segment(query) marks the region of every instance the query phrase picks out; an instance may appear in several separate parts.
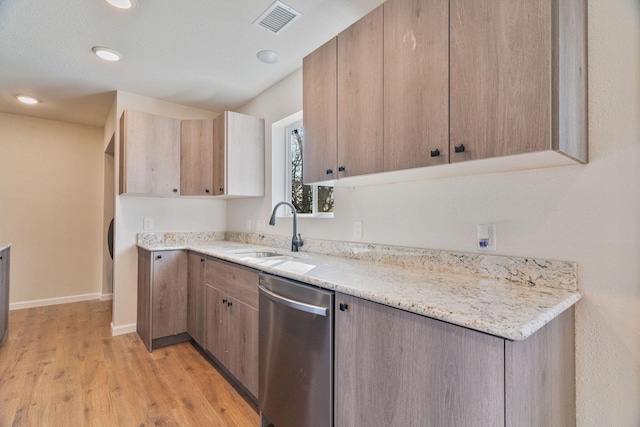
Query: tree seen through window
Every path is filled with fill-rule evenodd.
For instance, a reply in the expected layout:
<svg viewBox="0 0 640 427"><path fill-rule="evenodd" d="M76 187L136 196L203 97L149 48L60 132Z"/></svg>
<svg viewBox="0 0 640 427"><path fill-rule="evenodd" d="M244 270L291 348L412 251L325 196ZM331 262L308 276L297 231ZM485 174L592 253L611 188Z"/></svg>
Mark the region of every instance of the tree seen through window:
<svg viewBox="0 0 640 427"><path fill-rule="evenodd" d="M333 212L333 187L308 185L303 184L303 145L304 131L301 125L289 129L289 136L291 167L291 202L295 206L298 213L306 214L319 213L326 213ZM314 196L317 200L315 202L316 208L314 212Z"/></svg>

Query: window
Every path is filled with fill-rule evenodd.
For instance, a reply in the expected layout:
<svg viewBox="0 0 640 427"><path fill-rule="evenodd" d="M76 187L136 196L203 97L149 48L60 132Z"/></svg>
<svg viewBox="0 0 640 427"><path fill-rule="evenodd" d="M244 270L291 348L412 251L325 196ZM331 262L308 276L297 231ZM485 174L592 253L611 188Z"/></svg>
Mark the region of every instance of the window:
<svg viewBox="0 0 640 427"><path fill-rule="evenodd" d="M303 150L304 130L302 126L302 122L299 121L285 128L286 134L286 145L288 172L287 177L288 188L287 195L299 214L312 214L318 216L331 216L333 212L334 201L333 194L333 187L316 185L307 185L303 184Z"/></svg>

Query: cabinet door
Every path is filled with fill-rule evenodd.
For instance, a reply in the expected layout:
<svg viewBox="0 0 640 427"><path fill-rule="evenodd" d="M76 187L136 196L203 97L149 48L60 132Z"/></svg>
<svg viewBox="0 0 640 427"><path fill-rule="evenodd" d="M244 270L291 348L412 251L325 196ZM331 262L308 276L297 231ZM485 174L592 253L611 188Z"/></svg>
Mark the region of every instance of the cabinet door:
<svg viewBox="0 0 640 427"><path fill-rule="evenodd" d="M338 177L337 160L337 38L333 38L303 59L303 123L304 127L303 156L303 183L309 183L335 179Z"/></svg>
<svg viewBox="0 0 640 427"><path fill-rule="evenodd" d="M335 426L504 426L504 340L498 338L350 296L336 294L335 357ZM346 311L340 311L340 304L347 304Z"/></svg>
<svg viewBox="0 0 640 427"><path fill-rule="evenodd" d="M224 293L213 287L205 284L206 300L206 327L205 348L219 360L223 364L227 367L229 362L228 357L228 305L229 299Z"/></svg>
<svg viewBox="0 0 640 427"><path fill-rule="evenodd" d="M10 258L10 249L6 249L0 252L0 343L4 341L8 338L9 314L9 280Z"/></svg>
<svg viewBox="0 0 640 427"><path fill-rule="evenodd" d="M214 195L225 195L226 179L226 173L225 169L226 161L226 113L224 113L213 119L213 192Z"/></svg>
<svg viewBox="0 0 640 427"><path fill-rule="evenodd" d="M152 344L151 305L151 291L152 269L152 259L153 253L140 248L138 248L138 278L137 301L137 317L136 330L148 350L152 351Z"/></svg>
<svg viewBox="0 0 640 427"><path fill-rule="evenodd" d="M152 287L151 291L152 297L152 339L159 338L186 332L187 328L187 317L186 313L187 305L187 271L188 257L184 251L153 252L153 266Z"/></svg>
<svg viewBox="0 0 640 427"><path fill-rule="evenodd" d="M448 163L449 151L449 4L448 0L390 0L384 3L384 171L391 171Z"/></svg>
<svg viewBox="0 0 640 427"><path fill-rule="evenodd" d="M226 194L234 196L245 196L260 197L264 195L264 119L233 112L226 112L227 119L226 136L226 170L227 182Z"/></svg>
<svg viewBox="0 0 640 427"><path fill-rule="evenodd" d="M257 310L230 297L232 305L228 307L230 316L229 321L228 351L229 357L227 366L231 373L251 391L256 397L258 393L258 335L259 315Z"/></svg>
<svg viewBox="0 0 640 427"><path fill-rule="evenodd" d="M181 122L181 137L180 141L181 153L180 176L180 195L212 195L213 167L213 119L205 120L185 120Z"/></svg>
<svg viewBox="0 0 640 427"><path fill-rule="evenodd" d="M549 0L451 0L450 102L450 162L516 154L547 149L551 149L551 62L552 58L551 41L551 6Z"/></svg>
<svg viewBox="0 0 640 427"><path fill-rule="evenodd" d="M206 261L204 256L194 253L189 253L188 258L187 314L187 331L194 340L201 345L205 347L205 263Z"/></svg>
<svg viewBox="0 0 640 427"><path fill-rule="evenodd" d="M220 260L215 260L211 259L206 262L206 283L212 286L237 300L254 308L258 309L259 294L258 290L259 274L256 270L251 269Z"/></svg>
<svg viewBox="0 0 640 427"><path fill-rule="evenodd" d="M125 110L121 118L120 125L120 194L179 195L180 181L180 120L135 111Z"/></svg>
<svg viewBox="0 0 640 427"><path fill-rule="evenodd" d="M338 35L338 98L338 168L339 177L362 175L383 171L383 5L374 10Z"/></svg>

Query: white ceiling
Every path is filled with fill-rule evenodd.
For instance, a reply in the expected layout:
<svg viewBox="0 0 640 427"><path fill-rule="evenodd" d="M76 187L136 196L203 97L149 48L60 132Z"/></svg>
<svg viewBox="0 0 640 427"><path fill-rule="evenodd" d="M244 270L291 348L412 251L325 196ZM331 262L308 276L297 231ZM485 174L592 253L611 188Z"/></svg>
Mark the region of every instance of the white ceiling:
<svg viewBox="0 0 640 427"><path fill-rule="evenodd" d="M137 0L137 7L127 10L116 9L102 0L0 0L0 111L103 127L113 99L113 91L120 90L212 111L236 108L301 67L303 57L380 4L384 0L282 0L285 4L301 12L302 16L277 35L251 24L274 0ZM105 62L96 57L90 49L94 46L105 46L121 52L124 59L116 63ZM274 50L280 54L280 61L274 65L262 64L255 56L259 50ZM28 107L16 101L16 94L26 94L40 99L43 103Z"/></svg>

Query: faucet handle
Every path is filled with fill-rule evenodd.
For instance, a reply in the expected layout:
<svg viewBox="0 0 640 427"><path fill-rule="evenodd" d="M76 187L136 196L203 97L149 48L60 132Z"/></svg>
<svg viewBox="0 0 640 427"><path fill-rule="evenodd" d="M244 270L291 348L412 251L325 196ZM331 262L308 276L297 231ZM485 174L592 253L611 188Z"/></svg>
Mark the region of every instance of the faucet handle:
<svg viewBox="0 0 640 427"><path fill-rule="evenodd" d="M300 234L298 234L297 241L296 243L298 247L304 246L303 245L303 241Z"/></svg>

